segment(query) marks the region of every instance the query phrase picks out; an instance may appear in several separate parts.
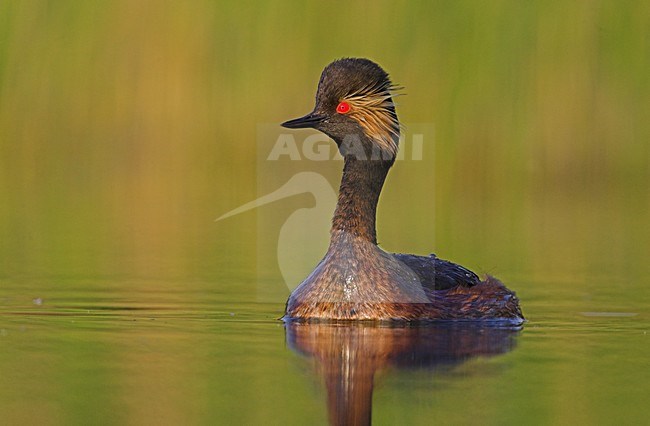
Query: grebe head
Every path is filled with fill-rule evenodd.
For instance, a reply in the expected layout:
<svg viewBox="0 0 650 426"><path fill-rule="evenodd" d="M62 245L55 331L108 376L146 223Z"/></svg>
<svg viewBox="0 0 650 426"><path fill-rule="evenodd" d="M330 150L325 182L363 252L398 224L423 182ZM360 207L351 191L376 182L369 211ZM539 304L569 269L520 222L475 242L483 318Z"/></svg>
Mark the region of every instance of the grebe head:
<svg viewBox="0 0 650 426"><path fill-rule="evenodd" d="M381 153L381 158L394 160L398 147L400 127L392 98L397 87L392 84L387 73L377 64L367 59L353 58L345 58L333 62L324 69L320 79L316 96L316 105L312 112L303 117L285 122L281 125L288 128L313 128L323 132L334 139L343 155L361 155Z"/></svg>

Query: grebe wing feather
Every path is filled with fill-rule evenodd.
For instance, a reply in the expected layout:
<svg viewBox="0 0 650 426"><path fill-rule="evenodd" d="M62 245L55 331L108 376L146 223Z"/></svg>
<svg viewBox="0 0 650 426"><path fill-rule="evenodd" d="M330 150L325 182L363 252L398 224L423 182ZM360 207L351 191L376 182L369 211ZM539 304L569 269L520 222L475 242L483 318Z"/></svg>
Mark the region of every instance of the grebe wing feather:
<svg viewBox="0 0 650 426"><path fill-rule="evenodd" d="M467 287L471 287L480 283L480 279L475 273L464 267L454 263L438 258L434 253L427 256L420 256L409 254L395 254L396 258L410 268L420 279L423 285L428 288L434 290L444 290L460 286Z"/></svg>

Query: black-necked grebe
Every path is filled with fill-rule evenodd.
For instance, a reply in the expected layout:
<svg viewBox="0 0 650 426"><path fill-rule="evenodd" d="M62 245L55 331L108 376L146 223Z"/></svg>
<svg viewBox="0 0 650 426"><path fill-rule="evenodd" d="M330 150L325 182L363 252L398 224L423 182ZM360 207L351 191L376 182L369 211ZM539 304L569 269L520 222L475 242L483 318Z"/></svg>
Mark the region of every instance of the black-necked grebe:
<svg viewBox="0 0 650 426"><path fill-rule="evenodd" d="M314 270L291 294L286 305L285 319L336 321L341 320L415 321L422 320L505 320L512 323L524 322L516 295L492 276L481 281L476 274L463 267L436 257L387 253L377 246L375 226L376 206L387 174L394 162L398 147L400 127L392 97L395 87L384 70L372 61L365 59L348 58L335 61L325 68L319 82L314 110L306 116L283 123L286 128L314 128L328 135L335 141L344 160L344 167L338 200L332 224L330 245L324 257Z"/></svg>

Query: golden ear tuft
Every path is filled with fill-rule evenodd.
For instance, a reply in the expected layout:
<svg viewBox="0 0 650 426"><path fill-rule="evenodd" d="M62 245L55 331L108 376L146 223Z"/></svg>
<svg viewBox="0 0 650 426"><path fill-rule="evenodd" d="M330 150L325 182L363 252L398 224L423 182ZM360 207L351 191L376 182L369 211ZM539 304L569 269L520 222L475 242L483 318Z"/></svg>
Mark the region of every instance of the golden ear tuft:
<svg viewBox="0 0 650 426"><path fill-rule="evenodd" d="M349 116L353 117L362 127L368 136L372 138L379 146L383 150L387 152L394 158L397 154L400 131L400 124L394 109L395 105L392 99L396 94L394 92L403 88L397 86L386 84L370 86L368 86L345 97L343 100L349 103L352 107L349 112Z"/></svg>

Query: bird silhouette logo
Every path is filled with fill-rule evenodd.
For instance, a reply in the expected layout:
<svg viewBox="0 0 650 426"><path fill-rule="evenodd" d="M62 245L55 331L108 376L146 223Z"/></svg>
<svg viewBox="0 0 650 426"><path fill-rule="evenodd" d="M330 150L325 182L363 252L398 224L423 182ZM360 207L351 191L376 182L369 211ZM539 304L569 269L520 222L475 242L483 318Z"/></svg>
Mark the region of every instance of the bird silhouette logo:
<svg viewBox="0 0 650 426"><path fill-rule="evenodd" d="M295 174L279 188L274 191L249 202L218 217L215 221L220 221L269 204L303 194L310 194L315 202L313 206L298 208L289 215L280 228L277 241L277 261L280 272L287 287L292 290L307 276L313 267L322 257L326 247L314 240L314 234L305 230L312 229L320 230L329 229L333 207L336 203L337 195L329 181L321 174L309 171L303 171ZM327 244L327 239L323 239L323 244Z"/></svg>

